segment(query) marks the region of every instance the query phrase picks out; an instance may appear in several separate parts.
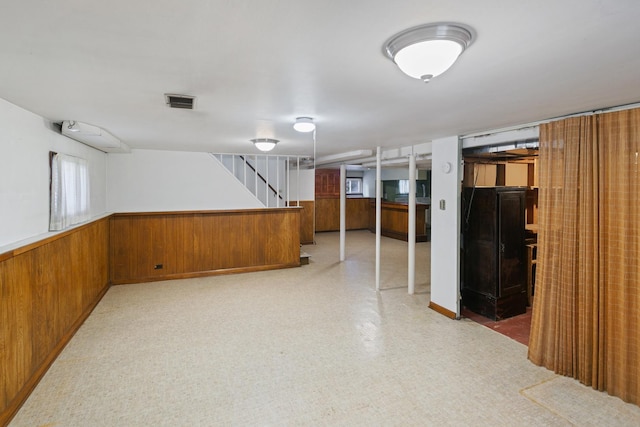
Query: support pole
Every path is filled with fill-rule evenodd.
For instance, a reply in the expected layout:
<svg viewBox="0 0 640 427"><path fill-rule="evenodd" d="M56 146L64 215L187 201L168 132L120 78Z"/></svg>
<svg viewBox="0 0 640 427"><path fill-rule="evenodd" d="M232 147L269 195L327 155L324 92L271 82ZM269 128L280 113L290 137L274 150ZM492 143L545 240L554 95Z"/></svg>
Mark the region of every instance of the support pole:
<svg viewBox="0 0 640 427"><path fill-rule="evenodd" d="M314 181L315 183L316 168L317 146L317 128L312 131L313 143L313 165ZM313 187L314 192L313 201L314 199L313 208L313 242L315 245L316 241L315 239L316 233L316 211L315 184ZM298 206L299 204L299 196L298 198Z"/></svg>
<svg viewBox="0 0 640 427"><path fill-rule="evenodd" d="M376 210L375 208L376 216L376 244L375 272L376 282L376 290L380 291L380 271L381 249L381 198L382 194L381 173L381 147L378 145L376 153Z"/></svg>
<svg viewBox="0 0 640 427"><path fill-rule="evenodd" d="M346 168L345 164L341 164L340 169L340 260L341 262L345 260L345 252L346 230Z"/></svg>
<svg viewBox="0 0 640 427"><path fill-rule="evenodd" d="M415 261L416 227L416 158L414 153L412 152L409 158L409 195L408 218L408 294L413 295L415 291Z"/></svg>

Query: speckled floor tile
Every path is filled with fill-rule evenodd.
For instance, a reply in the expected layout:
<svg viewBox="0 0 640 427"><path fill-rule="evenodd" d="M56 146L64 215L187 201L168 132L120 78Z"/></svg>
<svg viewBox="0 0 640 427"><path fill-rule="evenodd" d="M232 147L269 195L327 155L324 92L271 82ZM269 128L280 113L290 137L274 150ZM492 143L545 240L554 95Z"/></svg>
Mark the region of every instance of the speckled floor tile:
<svg viewBox="0 0 640 427"><path fill-rule="evenodd" d="M375 292L374 235L365 230L347 234L347 261L338 263L338 233L318 233L317 244L303 247L312 256L309 266L283 270L112 287L55 362L14 419L10 426L375 426L442 425L538 426L589 425L596 419L601 425L640 425L640 409L579 384L566 381L526 360L526 346L467 319L453 321L428 309L430 243L417 243L416 295L407 295L407 243L386 238L382 239L382 291Z"/></svg>

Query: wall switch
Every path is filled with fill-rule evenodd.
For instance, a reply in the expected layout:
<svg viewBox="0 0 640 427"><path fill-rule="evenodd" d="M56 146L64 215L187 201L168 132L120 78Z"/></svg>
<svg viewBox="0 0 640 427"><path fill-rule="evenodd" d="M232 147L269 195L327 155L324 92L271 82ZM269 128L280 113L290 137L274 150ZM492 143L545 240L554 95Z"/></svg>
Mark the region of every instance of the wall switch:
<svg viewBox="0 0 640 427"><path fill-rule="evenodd" d="M445 210L446 206L445 200L443 199L442 198L439 202L439 206L440 210Z"/></svg>

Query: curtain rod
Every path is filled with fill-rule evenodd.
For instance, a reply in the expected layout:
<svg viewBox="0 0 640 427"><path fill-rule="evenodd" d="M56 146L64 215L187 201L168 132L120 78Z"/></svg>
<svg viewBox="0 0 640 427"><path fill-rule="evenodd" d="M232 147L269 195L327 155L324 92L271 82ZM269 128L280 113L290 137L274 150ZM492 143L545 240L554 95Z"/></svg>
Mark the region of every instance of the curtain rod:
<svg viewBox="0 0 640 427"><path fill-rule="evenodd" d="M634 102L636 103L625 104L617 106L608 107L560 116L520 125L492 130L463 135L459 138L463 140L465 139L486 136L506 132L523 130L535 128L542 124L569 118L586 116L609 112L621 111L640 107L640 102Z"/></svg>

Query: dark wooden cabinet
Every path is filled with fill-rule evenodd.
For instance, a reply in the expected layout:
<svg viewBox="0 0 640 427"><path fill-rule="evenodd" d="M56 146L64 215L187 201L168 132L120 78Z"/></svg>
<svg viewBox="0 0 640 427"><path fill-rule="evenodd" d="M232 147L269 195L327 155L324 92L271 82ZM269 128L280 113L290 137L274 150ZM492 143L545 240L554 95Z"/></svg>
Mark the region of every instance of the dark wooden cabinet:
<svg viewBox="0 0 640 427"><path fill-rule="evenodd" d="M526 312L527 298L526 271L525 221L526 191L523 187L464 188L463 245L463 264L462 303L470 310L495 320L511 317Z"/></svg>

